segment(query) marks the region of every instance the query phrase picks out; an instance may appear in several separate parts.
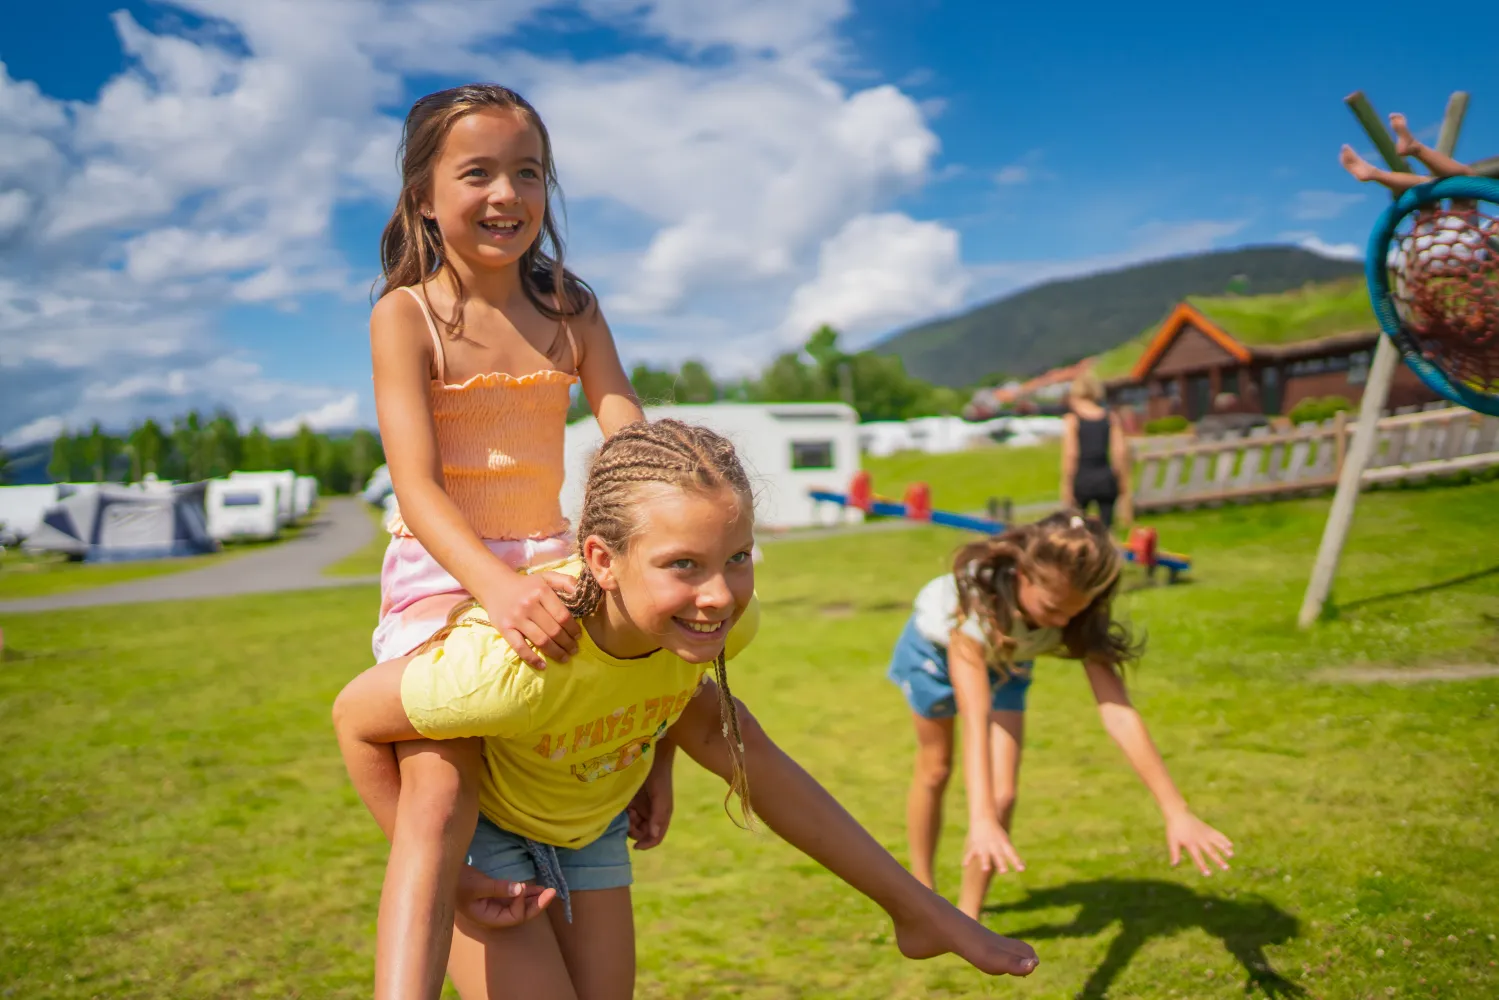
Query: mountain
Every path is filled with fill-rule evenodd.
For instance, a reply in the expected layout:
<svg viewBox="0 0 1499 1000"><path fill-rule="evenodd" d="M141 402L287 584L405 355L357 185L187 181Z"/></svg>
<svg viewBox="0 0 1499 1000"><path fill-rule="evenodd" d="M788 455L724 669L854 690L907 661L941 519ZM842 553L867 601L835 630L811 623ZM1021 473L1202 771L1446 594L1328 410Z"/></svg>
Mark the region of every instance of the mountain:
<svg viewBox="0 0 1499 1000"><path fill-rule="evenodd" d="M1161 260L1088 276L1051 282L975 307L967 312L907 329L874 346L877 353L900 356L908 373L940 385L962 387L995 372L1026 377L1115 348L1159 323L1174 306L1187 296L1220 296L1230 292L1255 295L1289 291L1310 283L1360 276L1362 264L1331 259L1294 247L1255 247Z"/></svg>

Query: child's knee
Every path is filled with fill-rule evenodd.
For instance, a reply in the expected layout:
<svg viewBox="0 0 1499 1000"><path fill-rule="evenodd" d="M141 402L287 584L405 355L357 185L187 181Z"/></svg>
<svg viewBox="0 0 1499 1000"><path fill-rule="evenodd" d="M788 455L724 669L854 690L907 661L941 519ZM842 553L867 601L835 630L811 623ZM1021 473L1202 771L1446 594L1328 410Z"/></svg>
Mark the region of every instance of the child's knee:
<svg viewBox="0 0 1499 1000"><path fill-rule="evenodd" d="M404 742L398 748L402 781L400 807L409 820L444 829L453 823L477 812L480 758L468 740L438 741L423 741Z"/></svg>
<svg viewBox="0 0 1499 1000"><path fill-rule="evenodd" d="M952 764L951 753L932 750L922 750L918 752L916 763L916 780L925 787L938 791L945 789L951 775Z"/></svg>

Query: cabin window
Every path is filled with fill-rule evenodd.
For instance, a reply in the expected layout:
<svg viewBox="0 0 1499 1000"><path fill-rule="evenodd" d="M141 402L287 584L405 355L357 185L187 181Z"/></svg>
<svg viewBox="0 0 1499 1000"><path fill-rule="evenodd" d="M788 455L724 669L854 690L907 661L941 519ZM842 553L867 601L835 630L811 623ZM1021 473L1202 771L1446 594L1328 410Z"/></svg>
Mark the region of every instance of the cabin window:
<svg viewBox="0 0 1499 1000"><path fill-rule="evenodd" d="M1239 391L1239 373L1238 369L1222 370L1220 382L1220 393L1238 395Z"/></svg>
<svg viewBox="0 0 1499 1000"><path fill-rule="evenodd" d="M261 494L245 492L243 493L227 493L222 495L221 502L223 507L253 507L261 505Z"/></svg>
<svg viewBox="0 0 1499 1000"><path fill-rule="evenodd" d="M834 469L834 442L830 440L821 440L817 441L791 441L791 466L792 470L815 469Z"/></svg>
<svg viewBox="0 0 1499 1000"><path fill-rule="evenodd" d="M1349 385L1361 385L1367 382L1371 358L1369 351L1359 351L1350 356L1347 380Z"/></svg>

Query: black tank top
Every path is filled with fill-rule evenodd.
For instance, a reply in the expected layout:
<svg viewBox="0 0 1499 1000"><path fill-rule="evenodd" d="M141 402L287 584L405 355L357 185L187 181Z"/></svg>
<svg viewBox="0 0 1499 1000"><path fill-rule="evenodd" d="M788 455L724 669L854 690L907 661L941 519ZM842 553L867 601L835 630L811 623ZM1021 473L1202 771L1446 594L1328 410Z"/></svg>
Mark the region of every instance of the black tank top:
<svg viewBox="0 0 1499 1000"><path fill-rule="evenodd" d="M1084 497L1095 498L1116 495L1118 488L1110 460L1110 444L1111 426L1109 416L1105 416L1095 419L1084 419L1078 416L1078 459L1074 482L1074 493L1080 498Z"/></svg>

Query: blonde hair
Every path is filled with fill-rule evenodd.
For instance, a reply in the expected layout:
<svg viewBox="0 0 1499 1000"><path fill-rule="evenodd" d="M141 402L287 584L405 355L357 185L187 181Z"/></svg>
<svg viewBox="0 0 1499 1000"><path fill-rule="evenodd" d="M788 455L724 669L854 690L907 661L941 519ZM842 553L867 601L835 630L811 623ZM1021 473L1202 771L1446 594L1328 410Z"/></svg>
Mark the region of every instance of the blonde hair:
<svg viewBox="0 0 1499 1000"><path fill-rule="evenodd" d="M639 511L649 498L641 492L650 487L709 493L727 489L733 492L746 512L753 512L752 485L730 441L710 430L673 419L629 424L604 442L589 466L577 535L580 555L587 538L598 537L616 556L626 553L640 526ZM736 705L729 687L725 653L721 650L714 665L723 734L729 743L733 769L724 807L737 795L744 827L753 826L754 818L744 761L744 747ZM576 619L597 613L605 594L585 563L573 593L562 600ZM423 648L430 647L448 636L477 604L471 599L452 610L447 623Z"/></svg>
<svg viewBox="0 0 1499 1000"><path fill-rule="evenodd" d="M1069 398L1086 400L1096 403L1101 403L1106 395L1098 378L1090 372L1085 372L1074 378L1069 389Z"/></svg>
<svg viewBox="0 0 1499 1000"><path fill-rule="evenodd" d="M400 287L420 286L426 299L425 283L446 269L457 290L452 317L439 317L453 339L462 335L466 292L457 274L447 265L438 223L422 215L421 202L430 195L434 167L452 127L463 117L489 109L523 116L538 132L542 146L542 170L547 196L539 237L522 253L519 262L521 285L528 300L545 316L554 320L583 313L595 300L590 288L564 267L564 244L551 207L552 195L561 197L549 134L537 111L517 92L495 84L468 84L424 96L414 103L405 120L400 147L402 187L395 209L382 234L380 244L381 269L380 297Z"/></svg>
<svg viewBox="0 0 1499 1000"><path fill-rule="evenodd" d="M1018 612L1015 577L1018 571L1033 579L1042 574L1063 582L1081 594L1093 595L1087 607L1062 628L1063 645L1071 658L1099 660L1117 669L1141 656L1144 644L1135 642L1126 627L1112 619L1112 602L1117 590L1122 560L1107 530L1099 520L1066 510L1032 524L1013 527L1000 535L962 547L953 561L961 616L975 615L992 649L1008 654L1016 645L1009 636ZM998 664L1007 671L1009 664Z"/></svg>

